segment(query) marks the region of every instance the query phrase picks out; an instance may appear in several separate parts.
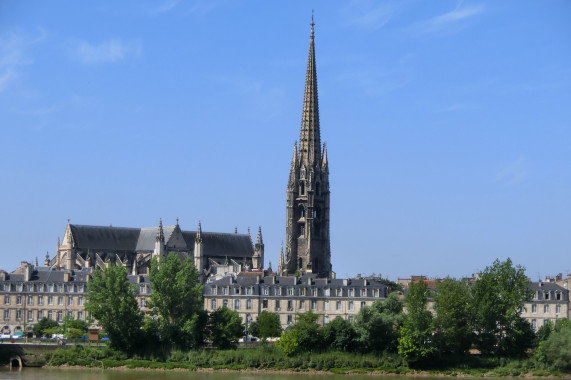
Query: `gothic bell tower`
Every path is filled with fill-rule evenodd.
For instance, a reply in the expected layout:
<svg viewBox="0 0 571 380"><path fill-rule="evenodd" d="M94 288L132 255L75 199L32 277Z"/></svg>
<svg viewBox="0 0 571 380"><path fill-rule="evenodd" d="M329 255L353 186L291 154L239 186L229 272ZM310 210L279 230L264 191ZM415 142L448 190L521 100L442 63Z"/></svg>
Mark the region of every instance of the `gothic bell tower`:
<svg viewBox="0 0 571 380"><path fill-rule="evenodd" d="M314 41L314 23L312 17L309 50L299 145L299 149L294 143L293 154L287 189L286 230L286 247L285 258L279 257L282 264L281 272L285 274L304 273L314 273L324 277L331 275L329 223L330 205L329 178L326 144L321 149L316 68Z"/></svg>

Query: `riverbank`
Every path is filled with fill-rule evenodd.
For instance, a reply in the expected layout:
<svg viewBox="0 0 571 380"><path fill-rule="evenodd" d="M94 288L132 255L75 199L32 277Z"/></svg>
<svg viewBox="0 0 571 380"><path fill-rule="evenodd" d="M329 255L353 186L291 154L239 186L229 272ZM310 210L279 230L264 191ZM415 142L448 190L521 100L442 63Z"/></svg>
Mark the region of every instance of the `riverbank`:
<svg viewBox="0 0 571 380"><path fill-rule="evenodd" d="M472 378L476 377L495 378L499 377L535 379L559 379L564 380L571 379L571 374L563 374L559 375L547 374L543 374L537 375L532 372L524 373L517 375L500 375L493 371L487 372L477 376L461 372L418 371L412 370L405 373L400 373L377 371L331 371L303 370L285 370L269 369L249 368L240 370L223 368L216 369L210 368L197 368L193 369L179 368L158 368L122 366L99 369L92 367L61 365L63 366L46 366L46 368L69 370L92 370L97 371L101 370L112 371L164 371L187 372L191 371L205 373L234 373L258 375L319 375L323 376L344 375L388 376L427 377L449 377Z"/></svg>
<svg viewBox="0 0 571 380"><path fill-rule="evenodd" d="M384 353L379 355L338 352L311 353L290 357L286 356L272 347L260 347L255 349L235 350L202 350L186 352L173 352L164 358L145 359L141 358L128 358L124 354L108 350L77 348L54 351L46 354L45 366L60 368L75 368L157 370L164 370L212 372L228 371L257 373L310 374L352 374L424 376L485 377L522 377L533 378L548 377L571 378L571 374L561 372L554 368L548 368L532 360L500 360L492 358L484 358L470 357L446 367L417 369L409 368L396 354Z"/></svg>

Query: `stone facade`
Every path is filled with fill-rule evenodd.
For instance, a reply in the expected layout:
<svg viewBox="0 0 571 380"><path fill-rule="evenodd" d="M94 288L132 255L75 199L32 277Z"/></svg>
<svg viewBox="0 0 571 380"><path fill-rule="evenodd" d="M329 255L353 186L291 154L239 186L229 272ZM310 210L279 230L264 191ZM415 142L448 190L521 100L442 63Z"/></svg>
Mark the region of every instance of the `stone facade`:
<svg viewBox="0 0 571 380"><path fill-rule="evenodd" d="M88 320L90 317L83 307L86 301L87 283L91 274L91 269L73 270L59 270L30 264L26 262L22 262L21 266L12 273L0 272L0 317L2 321L0 333L6 335L23 335L31 333L35 324L44 317L61 323L66 316L81 320ZM128 280L138 288L138 303L142 310L147 310L146 302L151 292L148 276L135 276L129 275Z"/></svg>
<svg viewBox="0 0 571 380"><path fill-rule="evenodd" d="M310 43L305 88L299 146L299 152L295 143L287 188L286 203L286 248L285 257L281 251L278 272L283 275L313 273L325 278L332 274L330 251L329 220L330 201L329 182L329 170L327 158L326 144L321 149L315 53L314 46L314 24L312 20L311 26Z"/></svg>
<svg viewBox="0 0 571 380"><path fill-rule="evenodd" d="M374 301L385 299L390 291L388 287L375 280L362 278L350 279L340 279L320 278L315 275L307 274L299 277L293 276L281 276L260 272L250 272L234 276L230 276L206 284L203 293L205 310L210 312L224 306L237 311L246 324L256 320L259 314L264 310L277 314L284 329L294 322L296 314L311 310L320 316L318 322L323 326L337 317L353 322L354 318L363 306L371 306Z"/></svg>
<svg viewBox="0 0 571 380"><path fill-rule="evenodd" d="M523 305L522 310L522 317L528 320L535 331L544 325L547 320L551 321L555 324L558 319L569 318L569 290L553 282L541 282L532 282L529 287L533 294L531 301Z"/></svg>

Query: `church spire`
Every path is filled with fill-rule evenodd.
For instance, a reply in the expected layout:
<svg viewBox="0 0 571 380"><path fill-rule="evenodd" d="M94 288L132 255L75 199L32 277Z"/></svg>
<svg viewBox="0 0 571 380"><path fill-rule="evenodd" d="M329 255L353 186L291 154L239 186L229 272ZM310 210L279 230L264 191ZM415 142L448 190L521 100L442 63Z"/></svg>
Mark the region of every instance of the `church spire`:
<svg viewBox="0 0 571 380"><path fill-rule="evenodd" d="M312 166L316 163L320 163L321 153L318 100L316 66L314 42L314 23L312 17L308 60L305 87L299 147L299 153L304 163Z"/></svg>

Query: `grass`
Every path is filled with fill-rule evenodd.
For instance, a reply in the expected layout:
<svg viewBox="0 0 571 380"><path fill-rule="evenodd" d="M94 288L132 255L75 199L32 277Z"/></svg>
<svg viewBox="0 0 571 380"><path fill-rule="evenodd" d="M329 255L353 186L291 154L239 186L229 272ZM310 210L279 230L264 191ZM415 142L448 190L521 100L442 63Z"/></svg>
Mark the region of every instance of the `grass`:
<svg viewBox="0 0 571 380"><path fill-rule="evenodd" d="M388 353L376 354L362 354L342 352L314 352L288 357L271 344L250 349L232 350L211 350L207 349L186 352L174 351L164 360L137 357L129 358L125 354L105 348L93 348L77 347L70 349L62 349L46 353L46 364L52 366L68 365L101 368L125 367L130 368L171 369L185 369L191 371L202 368L234 370L261 369L304 371L326 371L337 374L374 372L396 374L414 374L415 370L408 367L397 354ZM559 377L563 374L556 368L550 368L531 359L523 360L500 360L493 358L469 357L450 365L427 370L430 374L437 375L455 376L462 374L477 377L489 376L500 377L511 377L529 374L540 377L554 375Z"/></svg>

